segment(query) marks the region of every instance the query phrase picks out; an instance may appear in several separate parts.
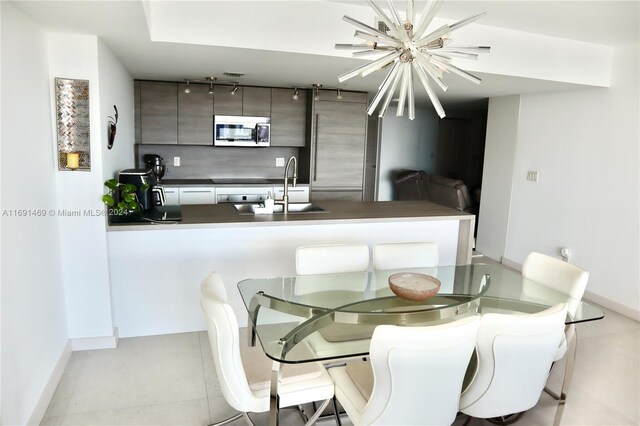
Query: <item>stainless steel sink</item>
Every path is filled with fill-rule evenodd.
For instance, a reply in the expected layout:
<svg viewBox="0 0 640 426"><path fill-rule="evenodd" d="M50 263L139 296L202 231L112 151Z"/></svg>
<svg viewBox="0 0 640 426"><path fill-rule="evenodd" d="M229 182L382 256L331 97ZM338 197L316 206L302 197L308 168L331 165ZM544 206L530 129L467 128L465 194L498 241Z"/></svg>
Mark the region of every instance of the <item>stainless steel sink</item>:
<svg viewBox="0 0 640 426"><path fill-rule="evenodd" d="M312 203L289 203L289 209L288 214L314 213L328 213L328 211ZM256 214L256 209L260 210L259 209L263 206L259 204L234 204L235 207L241 215L243 214L247 215L252 214ZM275 205L274 208L273 214L283 214L283 205Z"/></svg>

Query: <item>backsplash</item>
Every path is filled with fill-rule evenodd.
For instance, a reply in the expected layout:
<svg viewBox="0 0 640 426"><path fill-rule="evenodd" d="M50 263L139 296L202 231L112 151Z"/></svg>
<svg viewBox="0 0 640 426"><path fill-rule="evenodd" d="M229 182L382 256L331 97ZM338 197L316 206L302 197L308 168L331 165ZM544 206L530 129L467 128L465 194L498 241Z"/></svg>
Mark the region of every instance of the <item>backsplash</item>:
<svg viewBox="0 0 640 426"><path fill-rule="evenodd" d="M163 157L166 168L164 179L189 179L224 178L258 178L275 179L283 177L284 168L275 166L277 157L283 157L286 161L291 155L298 156L298 148L279 147L259 148L245 148L177 145L150 145L136 144L135 149L135 163L137 168L145 167L142 159L145 154L157 154ZM174 167L174 157L180 157L180 167Z"/></svg>

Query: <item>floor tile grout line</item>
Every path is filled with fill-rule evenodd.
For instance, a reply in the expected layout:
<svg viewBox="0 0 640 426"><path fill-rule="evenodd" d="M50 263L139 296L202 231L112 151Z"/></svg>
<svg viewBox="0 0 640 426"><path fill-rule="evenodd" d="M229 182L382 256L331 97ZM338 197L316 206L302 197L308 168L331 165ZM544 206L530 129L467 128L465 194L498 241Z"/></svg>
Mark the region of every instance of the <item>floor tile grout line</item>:
<svg viewBox="0 0 640 426"><path fill-rule="evenodd" d="M628 418L625 414L621 412L593 394L586 388L577 384L572 383L571 386L574 386L580 389L580 390L591 398L598 401L599 404L601 404L622 418L630 422L630 424L636 424L637 419L632 419ZM566 401L569 403L569 400Z"/></svg>
<svg viewBox="0 0 640 426"><path fill-rule="evenodd" d="M207 380L206 375L204 370L204 366L203 351L201 333L197 332L198 339L200 351L200 355L202 371L203 379L204 380L205 394L206 398L209 417L209 422L212 422L211 409L208 392Z"/></svg>

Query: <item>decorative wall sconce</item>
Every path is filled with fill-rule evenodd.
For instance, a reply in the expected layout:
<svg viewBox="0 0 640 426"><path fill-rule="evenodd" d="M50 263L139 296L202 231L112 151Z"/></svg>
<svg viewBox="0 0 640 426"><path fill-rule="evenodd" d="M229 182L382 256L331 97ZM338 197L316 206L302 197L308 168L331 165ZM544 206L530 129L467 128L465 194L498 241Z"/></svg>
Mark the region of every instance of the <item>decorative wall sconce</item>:
<svg viewBox="0 0 640 426"><path fill-rule="evenodd" d="M113 117L111 116L108 117L109 121L108 124L108 145L107 147L109 150L112 149L115 139L117 129L118 115L118 111L116 105L112 106L114 107L115 113Z"/></svg>
<svg viewBox="0 0 640 426"><path fill-rule="evenodd" d="M58 170L80 170L91 171L90 146L90 128L89 81L72 79L56 78L55 83L56 107Z"/></svg>

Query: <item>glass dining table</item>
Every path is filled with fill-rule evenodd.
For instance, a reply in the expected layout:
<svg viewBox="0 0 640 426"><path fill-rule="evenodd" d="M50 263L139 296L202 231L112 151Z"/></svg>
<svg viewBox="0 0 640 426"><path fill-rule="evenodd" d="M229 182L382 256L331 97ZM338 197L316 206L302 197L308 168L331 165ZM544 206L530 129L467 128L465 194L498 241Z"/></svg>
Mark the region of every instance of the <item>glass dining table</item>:
<svg viewBox="0 0 640 426"><path fill-rule="evenodd" d="M601 319L605 316L600 309L586 302L574 299L549 287L522 277L519 273L497 264L472 264L464 265L337 274L248 279L237 284L249 317L249 345L260 344L264 352L273 362L271 397L270 424L278 424L278 403L277 390L281 364L321 361L325 364L348 358L368 356L371 335L377 325L427 326L456 320L469 315L480 315L491 312L513 314L540 312L558 303L566 303L568 307L566 323L569 328L578 323ZM426 274L437 278L441 284L437 295L422 302L406 300L396 296L389 287L389 276L401 272ZM575 339L572 347L568 347L567 354L575 354Z"/></svg>

